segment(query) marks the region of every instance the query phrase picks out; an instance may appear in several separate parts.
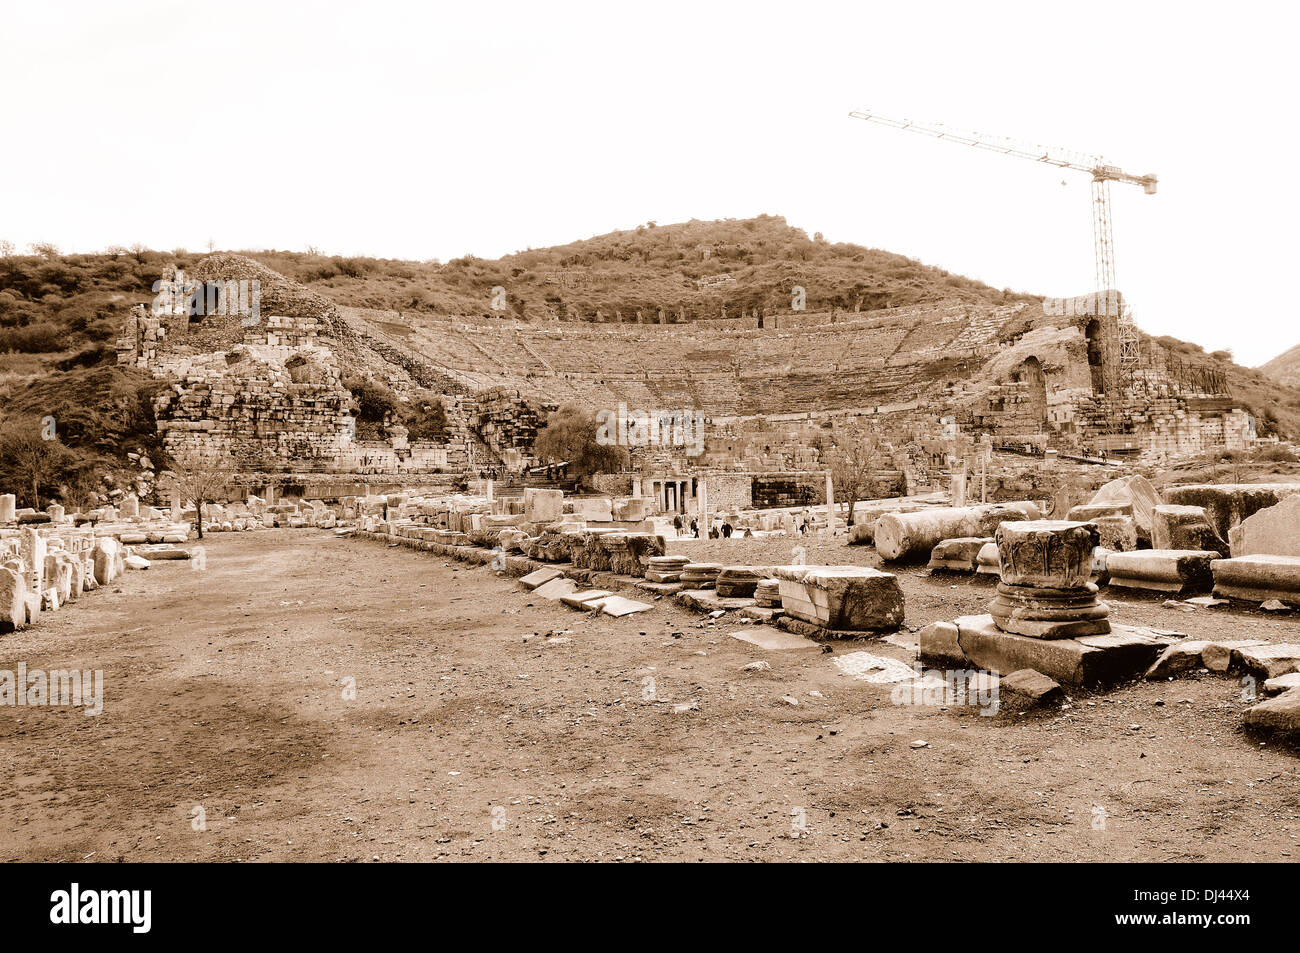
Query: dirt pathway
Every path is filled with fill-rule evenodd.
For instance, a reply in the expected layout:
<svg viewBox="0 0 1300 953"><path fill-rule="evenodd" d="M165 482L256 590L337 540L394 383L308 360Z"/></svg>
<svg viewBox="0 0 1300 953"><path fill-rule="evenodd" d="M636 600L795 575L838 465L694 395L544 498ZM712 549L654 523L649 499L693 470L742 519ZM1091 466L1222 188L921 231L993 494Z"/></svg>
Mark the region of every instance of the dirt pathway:
<svg viewBox="0 0 1300 953"><path fill-rule="evenodd" d="M1241 732L1241 686L1219 676L1125 687L1106 695L1075 694L1064 712L983 717L974 709L894 706L889 687L854 681L835 668L833 657L861 650L911 661L906 649L878 642L769 653L729 636L737 624L709 624L664 602L640 616L594 619L522 592L514 581L426 554L309 531L276 531L209 538L206 572L175 561L130 573L29 630L0 638L0 667L103 669L104 712L93 718L74 708L0 708L0 752L8 780L0 790L0 858L26 860L311 860L554 859L1293 860L1300 856L1300 759ZM1114 602L1118 618L1204 635L1294 638L1297 622L1219 610L1182 614L1150 601ZM904 573L910 625L982 610L987 588ZM770 672L742 672L756 658L770 662Z"/></svg>

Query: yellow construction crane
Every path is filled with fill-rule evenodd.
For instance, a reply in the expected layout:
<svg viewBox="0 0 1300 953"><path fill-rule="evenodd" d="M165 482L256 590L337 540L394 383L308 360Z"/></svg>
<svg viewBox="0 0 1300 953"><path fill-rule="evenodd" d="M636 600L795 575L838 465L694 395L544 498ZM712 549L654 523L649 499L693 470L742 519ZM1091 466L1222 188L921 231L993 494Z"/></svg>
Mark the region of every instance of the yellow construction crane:
<svg viewBox="0 0 1300 953"><path fill-rule="evenodd" d="M1146 194L1156 194L1157 178L1155 174L1135 175L1124 171L1101 157L1062 149L1036 145L1003 137L951 129L941 124L892 119L865 109L851 111L849 116L883 125L1050 165L1085 172L1092 176L1093 229L1096 264L1096 288L1099 303L1112 301L1110 293L1117 290L1109 186L1112 181L1140 185ZM1124 306L1118 316L1121 369L1129 380L1139 360L1138 337L1130 311Z"/></svg>

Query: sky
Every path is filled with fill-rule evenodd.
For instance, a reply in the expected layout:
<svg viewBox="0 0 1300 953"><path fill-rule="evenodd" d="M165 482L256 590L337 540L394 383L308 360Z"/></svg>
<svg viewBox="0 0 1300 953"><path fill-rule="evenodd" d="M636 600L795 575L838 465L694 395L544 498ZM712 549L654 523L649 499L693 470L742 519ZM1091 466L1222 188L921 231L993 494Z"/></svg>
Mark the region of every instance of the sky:
<svg viewBox="0 0 1300 953"><path fill-rule="evenodd" d="M1296 255L1300 183L1283 169L1297 155L1295 21L1300 15L1281 3L819 3L506 3L82 2L0 0L0 239L84 252L139 242L154 248L276 249L424 260L500 256L642 224L774 214L811 233L899 253L999 287L1062 298L1094 291L1090 177L848 118L858 108L1100 155L1127 171L1160 177L1156 196L1129 185L1112 186L1117 281L1143 331L1178 336L1255 366L1300 342L1297 309L1286 290Z"/></svg>

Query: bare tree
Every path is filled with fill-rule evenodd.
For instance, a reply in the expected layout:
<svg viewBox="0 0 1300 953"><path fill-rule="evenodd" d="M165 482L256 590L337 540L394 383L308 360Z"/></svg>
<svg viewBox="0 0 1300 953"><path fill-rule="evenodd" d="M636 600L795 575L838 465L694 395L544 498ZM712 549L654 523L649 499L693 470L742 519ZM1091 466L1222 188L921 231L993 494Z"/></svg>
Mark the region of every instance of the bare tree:
<svg viewBox="0 0 1300 953"><path fill-rule="evenodd" d="M203 538L203 506L216 500L228 485L236 469L232 458L228 454L191 451L173 457L171 467L166 473L167 480L177 493L183 504L187 499L195 505L199 540Z"/></svg>
<svg viewBox="0 0 1300 953"><path fill-rule="evenodd" d="M15 245L12 241L6 240L0 240L0 258L7 258L13 256L16 249Z"/></svg>
<svg viewBox="0 0 1300 953"><path fill-rule="evenodd" d="M30 487L30 500L34 509L41 509L40 487L55 478L69 457L69 451L58 438L47 434L38 418L17 417L7 422L0 434L0 464Z"/></svg>
<svg viewBox="0 0 1300 953"><path fill-rule="evenodd" d="M826 454L836 495L848 501L847 525L854 526L854 510L858 497L875 485L874 472L880 467L885 455L878 436L873 432L863 432L833 448Z"/></svg>

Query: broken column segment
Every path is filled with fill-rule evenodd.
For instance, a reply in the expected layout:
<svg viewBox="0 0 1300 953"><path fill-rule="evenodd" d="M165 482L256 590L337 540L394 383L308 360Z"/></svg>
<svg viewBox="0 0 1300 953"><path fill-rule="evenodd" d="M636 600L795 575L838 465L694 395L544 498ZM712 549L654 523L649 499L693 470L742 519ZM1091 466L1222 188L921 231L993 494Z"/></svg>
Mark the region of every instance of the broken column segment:
<svg viewBox="0 0 1300 953"><path fill-rule="evenodd" d="M1106 566L1110 578L1109 583L1112 587L1153 591L1167 593L1180 597L1208 593L1214 585L1211 563L1220 557L1216 552L1200 550L1148 550L1139 552L1113 553L1107 557Z"/></svg>
<svg viewBox="0 0 1300 953"><path fill-rule="evenodd" d="M961 508L939 508L909 513L893 513L882 515L874 526L874 540L877 551L887 560L895 561L929 554L937 544L945 540L962 537L989 537L1002 522L1036 519L1040 514L1036 504L1020 502Z"/></svg>
<svg viewBox="0 0 1300 953"><path fill-rule="evenodd" d="M1214 578L1214 592L1216 596L1262 602L1275 599L1292 606L1300 606L1300 557L1294 556L1256 554L1226 559L1217 559L1210 563Z"/></svg>
<svg viewBox="0 0 1300 953"><path fill-rule="evenodd" d="M997 626L1005 631L1036 638L1060 639L1109 633L1108 607L1097 600L1097 587L1090 582L1093 568L1093 553L1099 538L1095 524L1066 521L1036 520L999 525L996 535L1002 577L989 610Z"/></svg>

